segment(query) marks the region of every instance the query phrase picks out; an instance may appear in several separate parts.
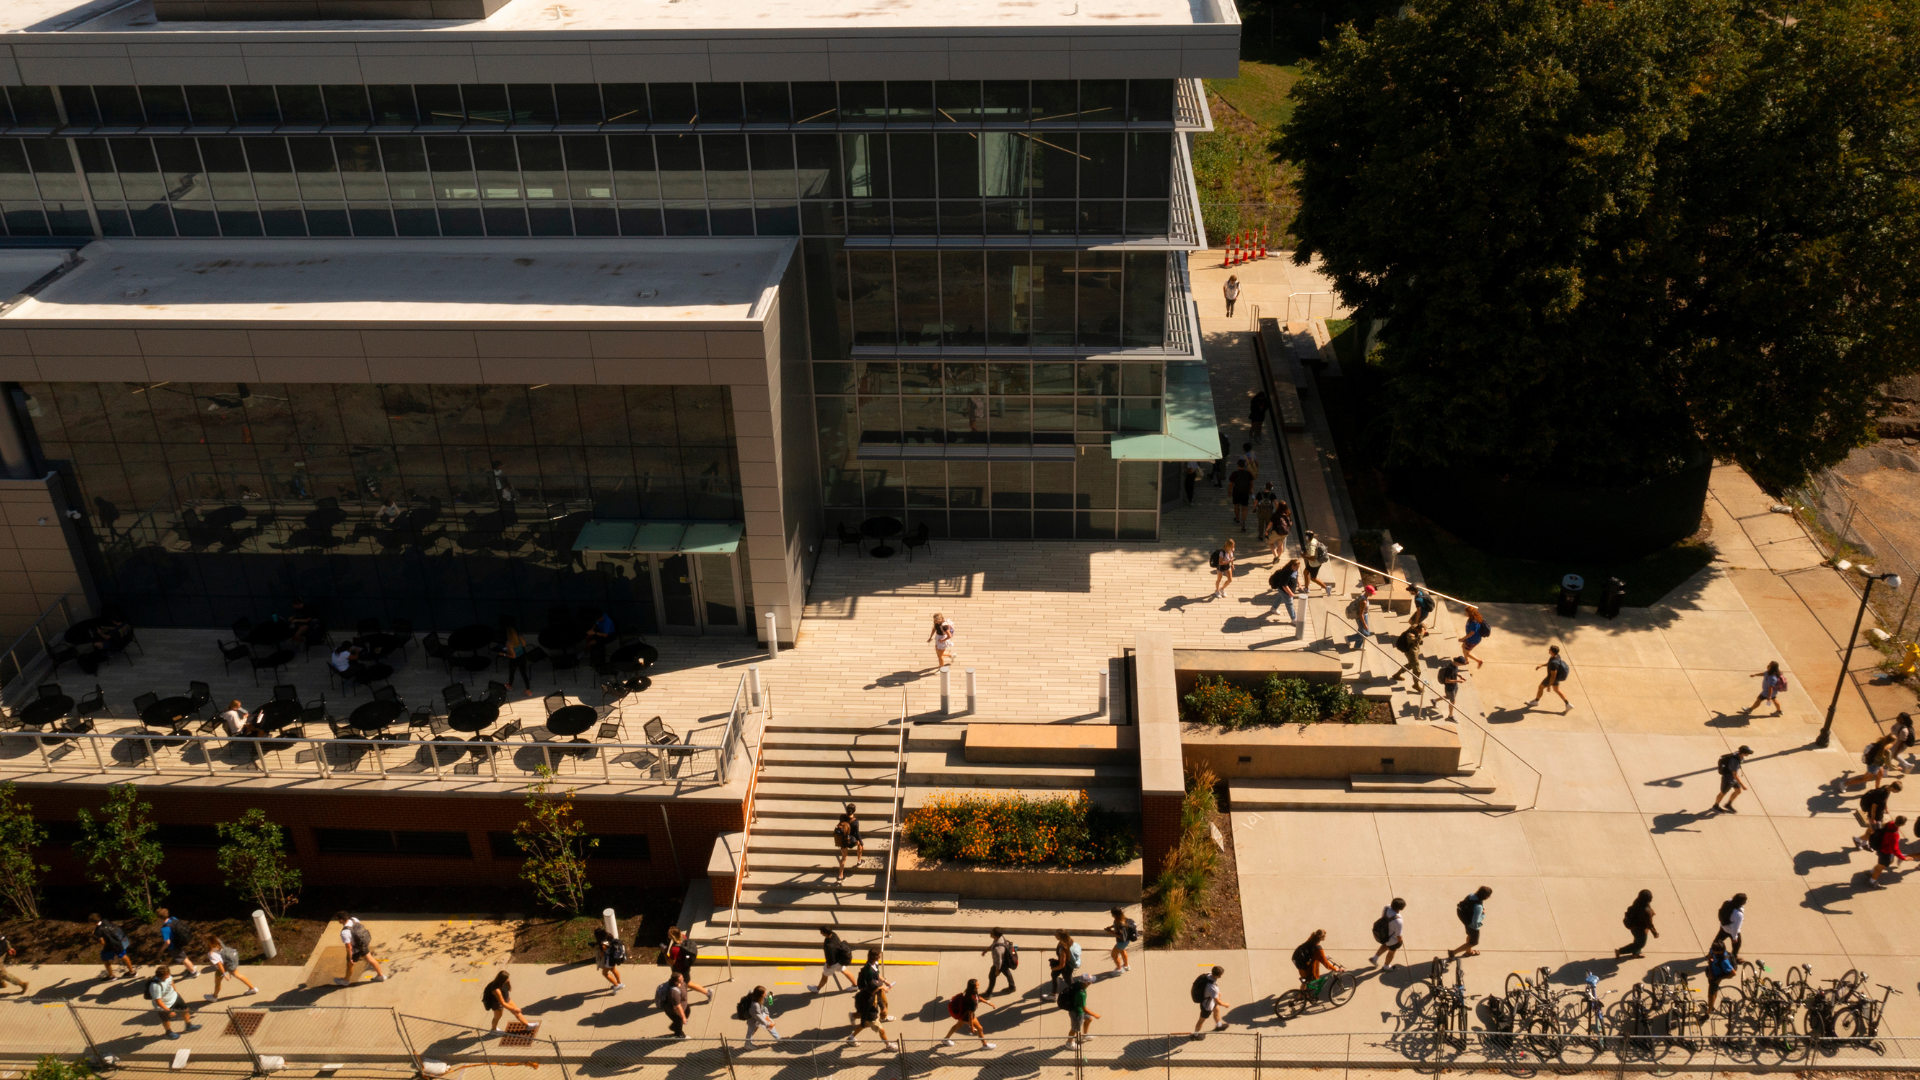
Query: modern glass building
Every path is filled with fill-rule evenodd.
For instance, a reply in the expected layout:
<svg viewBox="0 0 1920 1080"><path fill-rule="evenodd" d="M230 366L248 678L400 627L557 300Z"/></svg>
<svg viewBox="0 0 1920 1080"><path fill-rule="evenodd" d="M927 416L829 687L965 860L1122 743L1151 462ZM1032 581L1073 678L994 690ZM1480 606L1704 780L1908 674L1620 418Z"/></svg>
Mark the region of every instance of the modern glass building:
<svg viewBox="0 0 1920 1080"><path fill-rule="evenodd" d="M348 23L313 5L234 2L15 7L0 74L0 267L15 298L0 307L0 378L12 379L0 449L13 481L45 485L79 579L146 625L213 626L282 608L293 595L326 596L336 619L375 615L446 627L513 613L536 625L550 607L605 605L653 630L720 633L795 627L819 537L880 514L937 537L1128 540L1157 536L1164 464L1215 452L1182 254L1201 243L1185 135L1209 125L1197 79L1236 71L1238 23L1230 4L1120 0L1061 15L929 3L870 18L799 2L750 30L613 3L362 4ZM13 617L45 605L24 576L0 602Z"/></svg>

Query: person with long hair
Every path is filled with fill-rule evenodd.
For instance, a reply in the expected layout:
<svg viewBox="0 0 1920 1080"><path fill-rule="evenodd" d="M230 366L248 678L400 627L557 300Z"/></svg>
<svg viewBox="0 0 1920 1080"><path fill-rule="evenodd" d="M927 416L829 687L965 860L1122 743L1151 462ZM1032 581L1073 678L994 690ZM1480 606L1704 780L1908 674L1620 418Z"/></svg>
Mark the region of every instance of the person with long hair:
<svg viewBox="0 0 1920 1080"><path fill-rule="evenodd" d="M936 669L948 666L952 663L952 651L955 632L954 624L941 613L934 613L931 630L927 640L932 641L936 654Z"/></svg>
<svg viewBox="0 0 1920 1080"><path fill-rule="evenodd" d="M1751 713L1764 702L1771 702L1774 707L1774 715L1782 715L1783 708L1778 700L1778 695L1787 688L1787 680L1781 672L1779 661L1771 661L1763 672L1749 676L1762 679L1759 695L1744 711Z"/></svg>
<svg viewBox="0 0 1920 1080"><path fill-rule="evenodd" d="M507 690L513 689L516 670L520 674L524 696L531 697L531 683L530 662L528 658L529 646L518 630L514 618L508 617L502 620L503 638L499 654L507 660Z"/></svg>
<svg viewBox="0 0 1920 1080"><path fill-rule="evenodd" d="M1469 604L1465 606L1466 620L1464 626L1465 634L1459 639L1462 656L1480 666L1484 666L1484 661L1473 655L1473 649L1489 634L1490 628L1477 606Z"/></svg>
<svg viewBox="0 0 1920 1080"><path fill-rule="evenodd" d="M692 966L697 954L697 948L685 932L677 926L668 926L670 968L673 972L684 976L686 988L691 991L702 993L710 1002L713 996L709 990L693 981L691 977Z"/></svg>
<svg viewBox="0 0 1920 1080"><path fill-rule="evenodd" d="M1269 586L1275 590L1276 596L1273 606L1267 614L1269 618L1276 615L1282 606L1286 608L1291 620L1298 622L1298 615L1294 601L1302 586L1299 577L1301 559L1293 558L1269 577Z"/></svg>
<svg viewBox="0 0 1920 1080"><path fill-rule="evenodd" d="M977 979L969 979L963 992L954 996L948 1003L948 1014L954 1021L939 1045L946 1047L954 1046L953 1035L964 1031L980 1039L983 1049L995 1049L995 1044L988 1041L977 1015L977 1010L981 1007L994 1008L993 1004L981 995Z"/></svg>
<svg viewBox="0 0 1920 1080"><path fill-rule="evenodd" d="M1625 914L1622 922L1633 935L1631 943L1615 950L1615 958L1640 959L1648 940L1648 936L1660 937L1655 924L1652 903L1654 896L1651 890L1642 889Z"/></svg>
<svg viewBox="0 0 1920 1080"><path fill-rule="evenodd" d="M1213 592L1210 598L1218 599L1224 596L1226 588L1231 584L1234 574L1235 540L1227 538L1220 550Z"/></svg>
<svg viewBox="0 0 1920 1080"><path fill-rule="evenodd" d="M540 1021L528 1021L518 1006L513 1002L509 972L503 969L496 974L483 990L483 1006L491 1011L491 1034L505 1034L506 1030L501 1025L503 1016L509 1013L530 1032L540 1027Z"/></svg>

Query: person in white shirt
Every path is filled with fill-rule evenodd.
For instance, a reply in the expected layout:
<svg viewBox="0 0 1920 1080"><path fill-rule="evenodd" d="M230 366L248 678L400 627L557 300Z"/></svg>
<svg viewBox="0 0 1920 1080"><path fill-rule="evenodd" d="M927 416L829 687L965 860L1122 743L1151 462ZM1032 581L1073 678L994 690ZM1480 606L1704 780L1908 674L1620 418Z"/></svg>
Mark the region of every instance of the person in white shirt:
<svg viewBox="0 0 1920 1080"><path fill-rule="evenodd" d="M952 645L955 632L954 624L941 613L936 613L933 617L932 629L927 639L933 643L936 654L936 668L948 666L952 661Z"/></svg>
<svg viewBox="0 0 1920 1080"><path fill-rule="evenodd" d="M358 919L351 917L347 912L336 912L335 919L341 924L340 939L346 951L347 958L343 977L335 981L340 985L348 985L354 976L354 964L363 961L375 972L378 981L387 981L388 977L377 960L371 954L371 934Z"/></svg>
<svg viewBox="0 0 1920 1080"><path fill-rule="evenodd" d="M257 736L263 733L253 722L251 715L240 700L230 700L228 709L220 714L220 719L227 734L233 737Z"/></svg>
<svg viewBox="0 0 1920 1080"><path fill-rule="evenodd" d="M342 641L329 656L329 664L338 675L341 681L343 692L351 687L359 650L352 641Z"/></svg>
<svg viewBox="0 0 1920 1080"><path fill-rule="evenodd" d="M1722 904L1718 912L1719 929L1712 943L1726 942L1729 955L1738 963L1744 924L1744 906L1748 899L1746 893L1737 893Z"/></svg>
<svg viewBox="0 0 1920 1080"><path fill-rule="evenodd" d="M257 986L239 972L239 959L237 950L227 946L217 935L210 935L207 940L208 950L207 963L214 976L213 990L207 995L208 1000L218 1000L224 978L235 979L246 987L245 995L257 994Z"/></svg>
<svg viewBox="0 0 1920 1080"><path fill-rule="evenodd" d="M1393 958L1403 944L1404 923L1402 913L1406 905L1404 899L1396 897L1383 911L1381 918L1386 924L1386 937L1369 961L1370 964L1377 964L1384 969L1392 966Z"/></svg>

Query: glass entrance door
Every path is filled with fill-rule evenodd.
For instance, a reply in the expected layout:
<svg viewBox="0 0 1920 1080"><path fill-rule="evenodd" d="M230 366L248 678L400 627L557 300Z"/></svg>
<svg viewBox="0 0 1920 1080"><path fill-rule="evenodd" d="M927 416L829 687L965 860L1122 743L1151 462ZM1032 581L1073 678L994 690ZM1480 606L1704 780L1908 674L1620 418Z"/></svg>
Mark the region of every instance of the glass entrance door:
<svg viewBox="0 0 1920 1080"><path fill-rule="evenodd" d="M662 630L667 633L688 634L700 634L702 630L691 561L687 555L676 554L657 557L655 562L659 584Z"/></svg>
<svg viewBox="0 0 1920 1080"><path fill-rule="evenodd" d="M706 627L712 632L725 632L722 628L739 628L742 622L736 591L734 573L735 557L727 554L699 554L699 587Z"/></svg>

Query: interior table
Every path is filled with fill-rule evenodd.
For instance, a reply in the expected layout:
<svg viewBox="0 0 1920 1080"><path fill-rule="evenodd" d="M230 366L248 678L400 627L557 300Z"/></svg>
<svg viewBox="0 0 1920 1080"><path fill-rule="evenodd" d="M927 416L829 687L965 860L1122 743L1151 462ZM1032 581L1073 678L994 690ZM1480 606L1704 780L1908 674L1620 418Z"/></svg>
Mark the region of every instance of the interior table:
<svg viewBox="0 0 1920 1080"><path fill-rule="evenodd" d="M383 663L361 664L350 674L358 681L364 684L368 684L390 680L394 670L391 666Z"/></svg>
<svg viewBox="0 0 1920 1080"><path fill-rule="evenodd" d="M16 714L23 724L40 727L56 723L70 714L75 704L74 699L65 695L54 695L49 697L39 698L20 707Z"/></svg>
<svg viewBox="0 0 1920 1080"><path fill-rule="evenodd" d="M577 736L588 730L598 720L598 713L592 706L578 704L562 707L549 715L545 725L549 731L558 736Z"/></svg>
<svg viewBox="0 0 1920 1080"><path fill-rule="evenodd" d="M657 663L660 651L655 647L643 642L635 642L619 648L610 655L609 661L613 666L622 667L638 662L642 667L651 667Z"/></svg>
<svg viewBox="0 0 1920 1080"><path fill-rule="evenodd" d="M299 702L276 699L267 702L260 707L253 723L264 732L275 732L299 720L305 712Z"/></svg>
<svg viewBox="0 0 1920 1080"><path fill-rule="evenodd" d="M63 637L66 643L74 645L82 645L95 643L95 631L105 624L105 620L100 618L90 618L74 623L64 632Z"/></svg>
<svg viewBox="0 0 1920 1080"><path fill-rule="evenodd" d="M896 553L896 549L885 544L885 539L902 534L905 525L897 519L887 516L879 516L864 520L861 526L862 534L880 541L870 552L874 557L887 558Z"/></svg>
<svg viewBox="0 0 1920 1080"><path fill-rule="evenodd" d="M141 721L150 728L158 728L173 729L179 720L192 715L195 710L193 699L186 696L175 696L162 699L149 706L141 714Z"/></svg>
<svg viewBox="0 0 1920 1080"><path fill-rule="evenodd" d="M247 637L247 642L252 645L261 646L274 646L286 641L294 634L294 628L290 621L271 621L253 626Z"/></svg>
<svg viewBox="0 0 1920 1080"><path fill-rule="evenodd" d="M350 716L349 723L355 730L363 732L378 732L405 715L406 709L402 702L396 701L374 700L357 707Z"/></svg>
<svg viewBox="0 0 1920 1080"><path fill-rule="evenodd" d="M499 713L499 705L477 700L468 700L456 704L449 710L448 725L455 730L472 733L479 732L490 726L497 721Z"/></svg>
<svg viewBox="0 0 1920 1080"><path fill-rule="evenodd" d="M497 638L497 632L491 627L480 624L473 624L451 631L446 640L448 647L454 652L475 652L487 648Z"/></svg>
<svg viewBox="0 0 1920 1080"><path fill-rule="evenodd" d="M382 657L402 647L403 639L396 635L384 633L369 634L362 638L369 653L376 657Z"/></svg>

